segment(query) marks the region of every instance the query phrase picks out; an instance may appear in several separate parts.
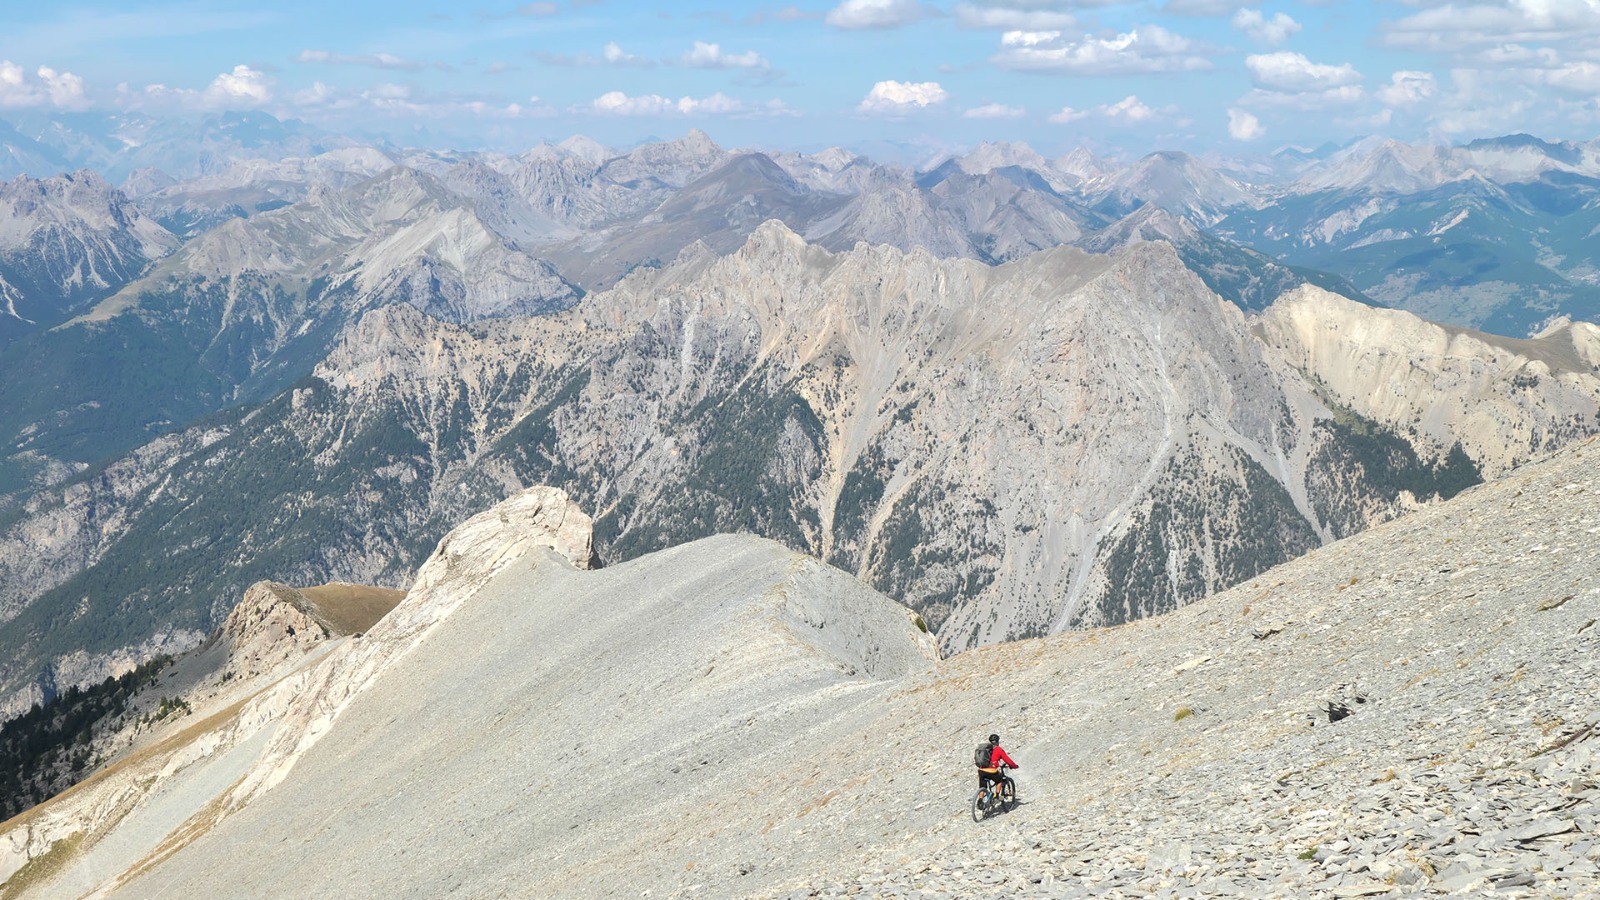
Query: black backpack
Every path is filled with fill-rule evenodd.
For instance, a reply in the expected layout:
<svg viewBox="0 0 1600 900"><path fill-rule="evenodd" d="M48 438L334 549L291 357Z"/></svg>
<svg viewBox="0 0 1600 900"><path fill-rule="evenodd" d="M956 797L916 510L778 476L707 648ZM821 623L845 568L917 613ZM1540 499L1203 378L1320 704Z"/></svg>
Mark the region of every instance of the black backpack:
<svg viewBox="0 0 1600 900"><path fill-rule="evenodd" d="M989 768L992 763L992 759L993 745L986 742L978 747L975 752L975 763L978 768Z"/></svg>

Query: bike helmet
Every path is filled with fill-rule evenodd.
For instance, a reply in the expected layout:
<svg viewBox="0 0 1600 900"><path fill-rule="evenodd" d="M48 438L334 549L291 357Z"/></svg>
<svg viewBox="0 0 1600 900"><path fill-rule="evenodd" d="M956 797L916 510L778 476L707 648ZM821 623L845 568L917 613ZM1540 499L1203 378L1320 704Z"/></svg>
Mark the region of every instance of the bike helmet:
<svg viewBox="0 0 1600 900"><path fill-rule="evenodd" d="M988 739L990 744L995 745L1000 744L1000 736L997 734L991 734Z"/></svg>

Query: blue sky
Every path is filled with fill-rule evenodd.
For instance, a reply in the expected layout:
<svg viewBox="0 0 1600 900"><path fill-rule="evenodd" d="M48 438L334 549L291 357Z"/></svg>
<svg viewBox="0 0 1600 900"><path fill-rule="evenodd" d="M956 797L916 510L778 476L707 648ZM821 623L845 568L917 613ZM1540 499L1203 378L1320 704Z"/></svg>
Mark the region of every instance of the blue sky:
<svg viewBox="0 0 1600 900"><path fill-rule="evenodd" d="M22 111L86 110L176 115L223 109L258 109L330 128L411 143L510 149L579 132L619 145L702 127L724 144L814 149L833 144L928 154L989 139L1026 140L1048 153L1081 145L1134 152L1159 147L1241 152L1382 133L1403 139L1463 140L1514 131L1585 140L1600 131L1600 0L1517 0L1445 4L1421 0L1238 3L1225 0L850 0L789 4L574 2L313 2L283 0L273 3L7 4L0 36L0 118Z"/></svg>

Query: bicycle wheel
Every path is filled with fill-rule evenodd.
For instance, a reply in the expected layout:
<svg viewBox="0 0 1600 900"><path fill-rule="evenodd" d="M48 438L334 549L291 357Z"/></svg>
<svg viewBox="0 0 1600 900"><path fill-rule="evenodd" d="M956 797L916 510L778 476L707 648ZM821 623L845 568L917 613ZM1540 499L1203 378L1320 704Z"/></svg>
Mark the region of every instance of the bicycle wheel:
<svg viewBox="0 0 1600 900"><path fill-rule="evenodd" d="M1014 781L1007 777L1002 784L1001 789L1000 800L1002 809L1008 811L1016 805L1016 794Z"/></svg>
<svg viewBox="0 0 1600 900"><path fill-rule="evenodd" d="M984 789L979 789L974 796L972 803L972 817L975 822L981 822L987 813L986 792Z"/></svg>

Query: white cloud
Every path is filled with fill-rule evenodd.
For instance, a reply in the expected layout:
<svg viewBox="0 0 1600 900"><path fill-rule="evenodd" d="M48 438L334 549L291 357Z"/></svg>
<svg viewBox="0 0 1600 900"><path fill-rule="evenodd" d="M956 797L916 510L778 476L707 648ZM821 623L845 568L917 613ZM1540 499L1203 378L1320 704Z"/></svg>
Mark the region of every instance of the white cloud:
<svg viewBox="0 0 1600 900"><path fill-rule="evenodd" d="M1231 108L1227 110L1228 116L1228 133L1234 139L1240 141L1252 141L1264 136L1265 130L1257 117L1250 113L1236 108Z"/></svg>
<svg viewBox="0 0 1600 900"><path fill-rule="evenodd" d="M830 26L847 30L895 28L920 20L928 13L920 0L845 0L827 14L825 21Z"/></svg>
<svg viewBox="0 0 1600 900"><path fill-rule="evenodd" d="M1241 7L1250 5L1254 0L1194 0L1169 0L1160 11L1178 15L1219 17L1228 15Z"/></svg>
<svg viewBox="0 0 1600 900"><path fill-rule="evenodd" d="M723 115L750 116L772 116L795 115L794 111L782 102L775 100L760 104L752 105L718 92L703 98L685 96L676 100L656 94L630 95L620 91L611 91L597 98L590 104L589 110L602 115L625 116L658 116L673 115L696 116Z"/></svg>
<svg viewBox="0 0 1600 900"><path fill-rule="evenodd" d="M957 3L953 10L959 27L970 29L1019 30L1038 30L1071 28L1077 24L1076 18L1069 12L1061 9L1041 8L1042 4L1025 0L1013 0L1009 2L997 2L993 0L976 0L978 1Z"/></svg>
<svg viewBox="0 0 1600 900"><path fill-rule="evenodd" d="M560 11L557 4L553 2L530 2L518 7L516 11L520 15L536 17L545 17L555 15Z"/></svg>
<svg viewBox="0 0 1600 900"><path fill-rule="evenodd" d="M425 63L404 59L392 54L382 52L356 55L339 54L324 50L304 49L296 57L297 62L343 65L359 65L382 69L416 71L426 67Z"/></svg>
<svg viewBox="0 0 1600 900"><path fill-rule="evenodd" d="M1020 118L1026 114L1026 109L997 103L988 103L981 106L968 109L962 113L964 118L981 119L1009 119Z"/></svg>
<svg viewBox="0 0 1600 900"><path fill-rule="evenodd" d="M1302 30L1302 26L1290 16L1282 12L1275 13L1270 19L1257 9L1245 8L1237 11L1232 18L1233 27L1257 42L1269 45L1281 44L1294 34Z"/></svg>
<svg viewBox="0 0 1600 900"><path fill-rule="evenodd" d="M1426 9L1382 27L1381 42L1391 46L1438 52L1462 52L1475 47L1530 42L1577 42L1591 45L1593 36L1600 35L1600 4L1592 0L1509 0L1500 4L1471 4L1460 6L1451 3Z"/></svg>
<svg viewBox="0 0 1600 900"><path fill-rule="evenodd" d="M614 40L605 44L602 51L602 59L607 63L615 65L636 65L644 62L643 58L626 52Z"/></svg>
<svg viewBox="0 0 1600 900"><path fill-rule="evenodd" d="M40 66L35 73L43 84L52 104L59 108L72 109L82 109L87 107L83 78L69 72L58 72L50 67Z"/></svg>
<svg viewBox="0 0 1600 900"><path fill-rule="evenodd" d="M874 113L901 114L942 103L947 99L948 93L936 82L909 83L890 80L877 82L857 107L861 112Z"/></svg>
<svg viewBox="0 0 1600 900"><path fill-rule="evenodd" d="M1427 99L1436 93L1436 83L1433 75L1427 71L1395 71L1391 77L1391 83L1376 89L1375 94L1380 101L1388 106L1404 106L1413 105Z"/></svg>
<svg viewBox="0 0 1600 900"><path fill-rule="evenodd" d="M563 66L617 66L648 67L654 65L650 59L627 52L615 41L608 41L603 47L600 55L596 56L584 51L576 54L556 53L545 51L535 51L534 55L547 64Z"/></svg>
<svg viewBox="0 0 1600 900"><path fill-rule="evenodd" d="M1030 71L1055 71L1073 74L1100 75L1209 70L1213 66L1193 41L1158 26L1147 25L1107 38L1088 36L1076 40L1067 38L1059 31L1009 31L1002 36L1001 49L991 60L1002 67Z"/></svg>
<svg viewBox="0 0 1600 900"><path fill-rule="evenodd" d="M270 81L263 73L248 66L243 64L235 66L232 70L218 75L204 93L203 98L208 105L223 108L250 107L263 105L271 99L272 94Z"/></svg>
<svg viewBox="0 0 1600 900"><path fill-rule="evenodd" d="M769 67L768 61L754 50L739 54L724 53L718 44L699 41L694 41L692 49L683 55L680 60L684 65L697 68L731 69L735 68L752 69L764 69Z"/></svg>
<svg viewBox="0 0 1600 900"><path fill-rule="evenodd" d="M1065 124L1093 117L1098 117L1127 124L1140 124L1158 119L1163 112L1151 108L1134 95L1130 95L1114 103L1102 104L1088 110L1065 107L1049 117L1047 121L1058 124ZM1164 112L1171 113L1170 107Z"/></svg>
<svg viewBox="0 0 1600 900"><path fill-rule="evenodd" d="M345 89L333 87L319 81L291 95L289 102L302 114L322 114L345 113L350 110L363 109L399 117L436 119L466 115L482 118L507 119L542 117L556 114L556 109L540 105L538 96L530 97L527 105L514 102L502 104L447 95L434 95L408 85L389 83L379 83L365 89ZM161 89L155 93L177 93L158 86L151 87Z"/></svg>
<svg viewBox="0 0 1600 900"><path fill-rule="evenodd" d="M22 67L8 60L0 61L0 107L19 107L36 105L40 96L36 88L30 84Z"/></svg>
<svg viewBox="0 0 1600 900"><path fill-rule="evenodd" d="M48 66L39 66L32 77L20 66L8 60L0 61L0 108L15 108L51 105L61 109L80 110L88 107L84 80L74 73L58 71Z"/></svg>
<svg viewBox="0 0 1600 900"><path fill-rule="evenodd" d="M1139 100L1136 96L1131 95L1116 103L1099 107L1100 112L1108 118L1119 119L1132 123L1138 123L1147 121L1156 117L1156 112Z"/></svg>
<svg viewBox="0 0 1600 900"><path fill-rule="evenodd" d="M1265 90L1293 94L1322 92L1359 83L1363 78L1350 63L1345 63L1338 66L1314 63L1302 54L1287 51L1247 56L1244 62L1255 85Z"/></svg>
<svg viewBox="0 0 1600 900"><path fill-rule="evenodd" d="M1588 61L1577 61L1534 72L1532 80L1561 89L1587 95L1600 94L1600 64Z"/></svg>

